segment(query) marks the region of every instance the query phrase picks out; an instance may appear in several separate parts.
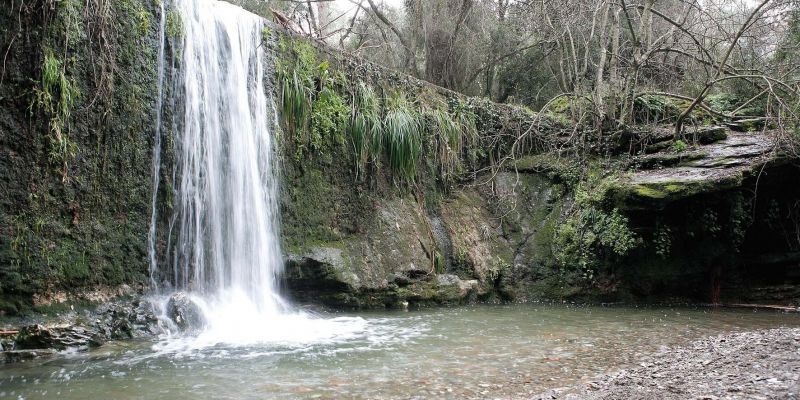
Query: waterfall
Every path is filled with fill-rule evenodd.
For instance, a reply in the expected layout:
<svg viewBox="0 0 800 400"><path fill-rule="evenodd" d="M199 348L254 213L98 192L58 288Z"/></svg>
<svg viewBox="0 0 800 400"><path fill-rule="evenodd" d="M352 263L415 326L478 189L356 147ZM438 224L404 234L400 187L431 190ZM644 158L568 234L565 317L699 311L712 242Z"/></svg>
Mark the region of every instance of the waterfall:
<svg viewBox="0 0 800 400"><path fill-rule="evenodd" d="M268 55L262 45L263 19L231 4L214 0L175 0L174 5L182 20L182 46L176 46L180 59L174 72L175 123L172 131L175 141L172 206L165 256L156 257L156 198L154 194L151 234L151 280L155 282L161 309L165 309L167 295L172 291L186 291L204 316L205 328L195 337L167 335L167 341L158 346L167 351L203 348L218 344L247 345L258 343L294 344L346 339L363 331L367 323L361 318L316 318L290 307L279 295L277 280L283 265L279 239L278 176L272 125L276 112L265 86ZM158 160L154 160L154 185L159 185ZM160 155L160 140L156 140L154 155ZM164 78L159 68L159 83Z"/></svg>
<svg viewBox="0 0 800 400"><path fill-rule="evenodd" d="M157 284L155 277L157 269L156 246L157 204L160 181L161 153L163 105L163 88L165 71L166 17L164 2L162 0L159 4L160 17L159 30L159 43L157 73L157 89L156 120L155 125L153 159L152 161L153 167L153 191L151 201L151 216L150 225L148 233L148 243L150 282L151 287L156 288Z"/></svg>
<svg viewBox="0 0 800 400"><path fill-rule="evenodd" d="M269 114L271 109L264 85L266 55L261 45L264 22L261 18L225 2L202 0L179 0L176 5L182 16L184 40L181 68L182 92L184 108L177 150L177 200L178 226L172 282L178 288L217 297L234 294L249 299L260 312L278 313L284 305L277 293L276 276L281 272L282 262L278 237L278 189Z"/></svg>

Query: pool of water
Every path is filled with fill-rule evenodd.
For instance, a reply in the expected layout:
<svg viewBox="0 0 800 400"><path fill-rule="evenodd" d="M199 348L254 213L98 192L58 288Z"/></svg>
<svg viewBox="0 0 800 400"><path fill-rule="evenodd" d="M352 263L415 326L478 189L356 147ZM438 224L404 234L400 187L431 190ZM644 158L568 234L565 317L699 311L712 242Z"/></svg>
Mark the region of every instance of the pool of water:
<svg viewBox="0 0 800 400"><path fill-rule="evenodd" d="M88 353L65 354L49 359L0 366L0 398L27 399L76 399L99 398L116 399L213 399L314 398L330 399L421 398L523 398L550 388L567 386L636 362L639 355L704 336L734 331L800 325L799 315L765 311L674 308L582 307L527 304L430 309L417 311L322 315L327 324L355 324L358 329L342 329L343 334L318 341L297 340L235 346L222 344L195 348L187 338L166 338L156 341L113 342Z"/></svg>

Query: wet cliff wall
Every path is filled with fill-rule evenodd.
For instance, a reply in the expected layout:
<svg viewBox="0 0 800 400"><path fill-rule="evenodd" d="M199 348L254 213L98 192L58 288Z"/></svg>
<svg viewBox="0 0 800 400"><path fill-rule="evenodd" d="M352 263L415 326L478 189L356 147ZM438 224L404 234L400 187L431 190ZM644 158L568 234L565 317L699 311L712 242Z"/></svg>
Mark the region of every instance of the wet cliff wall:
<svg viewBox="0 0 800 400"><path fill-rule="evenodd" d="M281 203L286 292L296 299L340 307L397 307L477 301L569 300L610 301L795 301L798 278L797 168L777 151L767 135L724 132L681 152L670 148L656 129L636 129L605 137L564 124L561 115L537 115L524 109L466 97L334 51L267 24L263 42L272 55L269 85L280 121L275 131L281 157ZM157 70L161 13L158 1L42 1L0 9L4 57L0 97L0 308L9 312L79 294L127 285L145 287L148 279L147 243L153 186L152 161L158 93ZM159 220L156 247L167 246L174 144L172 111L180 107L171 82L181 38L181 18L166 5L165 22L167 72L163 87L161 184L156 195Z"/></svg>
<svg viewBox="0 0 800 400"><path fill-rule="evenodd" d="M151 171L150 162L156 92L156 66L159 20L156 2L143 0L107 1L66 0L62 1L41 0L28 2L4 2L0 10L0 42L3 58L0 74L0 309L12 312L31 303L35 294L37 301L45 302L48 295L66 291L83 291L143 282L146 275L146 235L150 210Z"/></svg>
<svg viewBox="0 0 800 400"><path fill-rule="evenodd" d="M795 254L800 242L794 237L800 192L792 177L798 173L795 160L785 154L769 131L737 132L723 127L697 126L692 132L687 150L670 147L669 127L633 127L625 132L604 135L557 123L564 117L557 113L538 115L522 109L467 98L276 31L270 33L277 59L276 71L279 108L293 100L284 88L305 82L307 110L283 110L282 138L284 161L283 229L288 260L287 285L298 299L348 307L402 307L408 304L445 304L476 300L495 301L553 300L651 302L797 302L798 266ZM400 109L416 119L420 144L411 177L392 163L391 118ZM352 128L374 113L383 143L375 150L370 136ZM331 102L343 105L338 125L327 114ZM375 99L363 101L365 86Z"/></svg>

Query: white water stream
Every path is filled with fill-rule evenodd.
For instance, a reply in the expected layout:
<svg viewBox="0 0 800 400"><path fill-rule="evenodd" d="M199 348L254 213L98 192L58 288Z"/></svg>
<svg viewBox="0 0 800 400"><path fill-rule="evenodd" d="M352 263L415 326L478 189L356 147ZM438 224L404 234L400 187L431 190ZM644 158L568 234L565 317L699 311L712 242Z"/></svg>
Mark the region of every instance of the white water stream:
<svg viewBox="0 0 800 400"><path fill-rule="evenodd" d="M188 343L184 340L166 342L163 347L200 348L222 343L245 345L256 343L303 343L342 339L364 329L364 320L359 318L316 319L294 309L279 295L278 282L283 263L279 241L278 175L270 117L273 107L264 85L267 55L262 44L263 19L234 5L214 0L177 0L174 6L182 17L183 39L177 95L183 112L177 116L174 216L176 237L170 243L171 265L156 265L155 246L151 244L152 275L159 269L169 285L159 283L158 292L187 291L203 312L206 322L206 328ZM151 237L155 237L156 211L154 200ZM154 168L155 185L159 183L157 164Z"/></svg>

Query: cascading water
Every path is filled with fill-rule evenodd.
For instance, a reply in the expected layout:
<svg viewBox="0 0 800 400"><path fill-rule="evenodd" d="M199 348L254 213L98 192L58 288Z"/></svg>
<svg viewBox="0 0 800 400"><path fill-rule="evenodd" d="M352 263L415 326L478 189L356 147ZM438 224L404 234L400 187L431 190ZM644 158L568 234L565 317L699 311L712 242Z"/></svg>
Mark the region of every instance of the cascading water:
<svg viewBox="0 0 800 400"><path fill-rule="evenodd" d="M156 243L157 209L158 192L160 184L161 148L162 123L163 111L163 90L165 70L165 53L166 15L164 1L159 3L160 18L159 31L159 42L157 76L158 93L156 111L156 119L154 139L153 164L153 190L151 204L151 217L150 226L148 234L148 244L150 275L151 286L155 287L157 283L155 279L157 266L155 243Z"/></svg>
<svg viewBox="0 0 800 400"><path fill-rule="evenodd" d="M182 70L184 111L178 154L178 191L177 207L179 226L176 257L173 268L173 282L178 288L215 296L244 296L262 313L279 313L283 303L277 294L276 276L280 271L282 262L277 235L277 187L272 140L268 117L269 107L264 85L264 53L261 43L263 22L259 17L223 2L196 0L180 0L177 5L183 17L184 38Z"/></svg>
<svg viewBox="0 0 800 400"><path fill-rule="evenodd" d="M189 291L204 314L207 326L191 345L201 347L218 343L249 344L256 342L306 342L345 337L363 328L363 319L315 319L291 309L278 293L277 278L283 267L278 237L278 186L270 117L274 111L264 85L266 55L262 43L263 19L229 3L212 0L176 0L175 7L182 17L183 39L177 95L183 113L177 117L174 216L176 237L169 245L169 266L156 267L155 246L151 244L152 280L157 283L156 273L170 283L160 285L159 292L174 290ZM155 236L155 201L151 238ZM157 164L154 168L155 185L159 182Z"/></svg>

